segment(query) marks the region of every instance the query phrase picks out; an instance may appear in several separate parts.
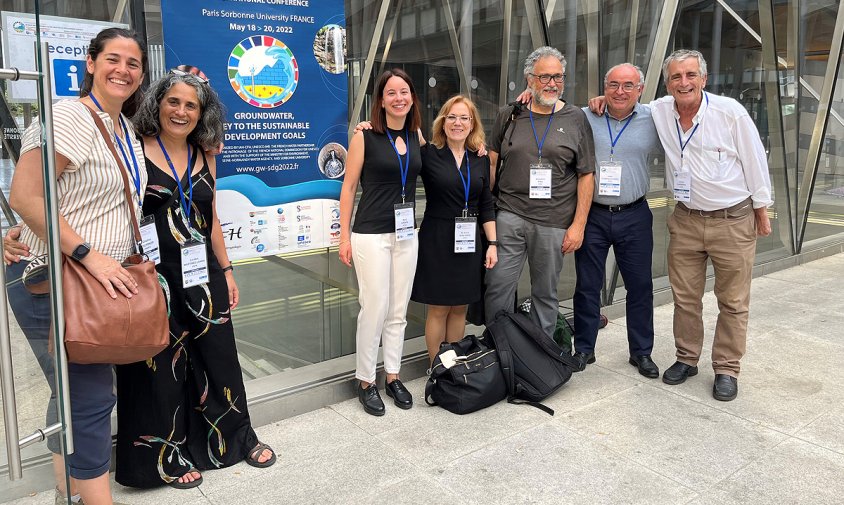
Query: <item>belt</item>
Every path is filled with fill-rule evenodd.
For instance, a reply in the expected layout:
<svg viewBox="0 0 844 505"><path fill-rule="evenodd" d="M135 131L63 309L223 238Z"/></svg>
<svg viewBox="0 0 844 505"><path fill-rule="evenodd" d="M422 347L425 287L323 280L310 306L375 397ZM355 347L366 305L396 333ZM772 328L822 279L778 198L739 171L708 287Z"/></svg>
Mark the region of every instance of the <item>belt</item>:
<svg viewBox="0 0 844 505"><path fill-rule="evenodd" d="M683 202L677 202L675 209L686 215L694 216L698 216L706 218L721 218L725 219L736 218L745 216L753 211L752 200L749 196L748 198L737 204L727 208L709 211L688 208Z"/></svg>
<svg viewBox="0 0 844 505"><path fill-rule="evenodd" d="M633 202L626 204L612 205L608 205L602 204L595 202L592 203L592 206L606 210L612 213L622 211L633 207L645 201L647 197L643 196Z"/></svg>

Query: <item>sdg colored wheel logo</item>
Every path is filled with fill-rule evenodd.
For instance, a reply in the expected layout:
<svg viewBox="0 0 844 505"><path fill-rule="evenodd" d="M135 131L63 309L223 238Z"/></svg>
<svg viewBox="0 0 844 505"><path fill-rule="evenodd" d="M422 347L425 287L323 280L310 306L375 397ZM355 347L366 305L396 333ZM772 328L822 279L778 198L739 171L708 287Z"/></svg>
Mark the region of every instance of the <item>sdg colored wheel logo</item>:
<svg viewBox="0 0 844 505"><path fill-rule="evenodd" d="M291 50L282 42L272 37L257 35L242 40L232 51L228 63L228 76L233 89L243 101L257 108L276 108L291 98L297 87L299 76L298 64Z"/></svg>

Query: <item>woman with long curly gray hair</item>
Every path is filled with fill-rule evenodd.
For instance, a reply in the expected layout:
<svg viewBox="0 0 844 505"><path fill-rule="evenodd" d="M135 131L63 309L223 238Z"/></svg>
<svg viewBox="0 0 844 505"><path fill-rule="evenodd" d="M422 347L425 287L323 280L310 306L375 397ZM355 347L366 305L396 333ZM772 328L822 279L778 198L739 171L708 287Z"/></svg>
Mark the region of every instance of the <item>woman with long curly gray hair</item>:
<svg viewBox="0 0 844 505"><path fill-rule="evenodd" d="M224 111L221 101L201 72L174 70L152 84L132 122L142 138L149 180L143 202L144 218L157 240L148 242L147 253L161 261L156 265L167 292L171 346L146 362L117 367L118 400L118 427L116 481L130 487L150 487L167 484L180 489L197 486L202 480L201 471L229 466L244 460L252 466L268 467L277 459L271 448L259 441L250 423L230 312L238 303L239 293L215 208L216 162L214 155L223 138ZM183 259L186 255L194 259L189 266Z"/></svg>

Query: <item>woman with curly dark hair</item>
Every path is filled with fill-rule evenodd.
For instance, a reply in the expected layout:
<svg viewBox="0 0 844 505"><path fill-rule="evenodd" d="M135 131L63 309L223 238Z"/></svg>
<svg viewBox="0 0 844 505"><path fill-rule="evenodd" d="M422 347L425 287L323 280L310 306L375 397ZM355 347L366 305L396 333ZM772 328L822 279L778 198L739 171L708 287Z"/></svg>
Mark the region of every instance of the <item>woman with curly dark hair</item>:
<svg viewBox="0 0 844 505"><path fill-rule="evenodd" d="M151 85L132 123L142 137L149 180L143 200L144 223L153 221L157 245L148 240L147 252L158 261L157 270L165 282L172 345L148 361L117 367L118 405L117 482L131 487L153 487L165 483L178 488L195 487L203 480L199 471L229 466L244 460L252 466L267 467L277 459L271 448L259 442L250 421L236 348L230 310L238 304L239 294L215 209L216 160L208 151L216 150L223 137L224 110L220 100L203 75L174 70ZM183 258L187 255L195 259L189 270Z"/></svg>

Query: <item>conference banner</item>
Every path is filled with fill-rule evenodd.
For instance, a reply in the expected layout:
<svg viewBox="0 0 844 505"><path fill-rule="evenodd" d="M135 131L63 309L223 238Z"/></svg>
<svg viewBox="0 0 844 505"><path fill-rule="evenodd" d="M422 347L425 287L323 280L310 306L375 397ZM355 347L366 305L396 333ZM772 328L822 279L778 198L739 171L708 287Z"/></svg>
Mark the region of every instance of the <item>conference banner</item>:
<svg viewBox="0 0 844 505"><path fill-rule="evenodd" d="M339 195L345 170L348 120L344 0L318 0L292 0L161 0L166 66L192 65L202 70L227 107L223 153L217 156L217 211L232 260L327 247L339 243Z"/></svg>

